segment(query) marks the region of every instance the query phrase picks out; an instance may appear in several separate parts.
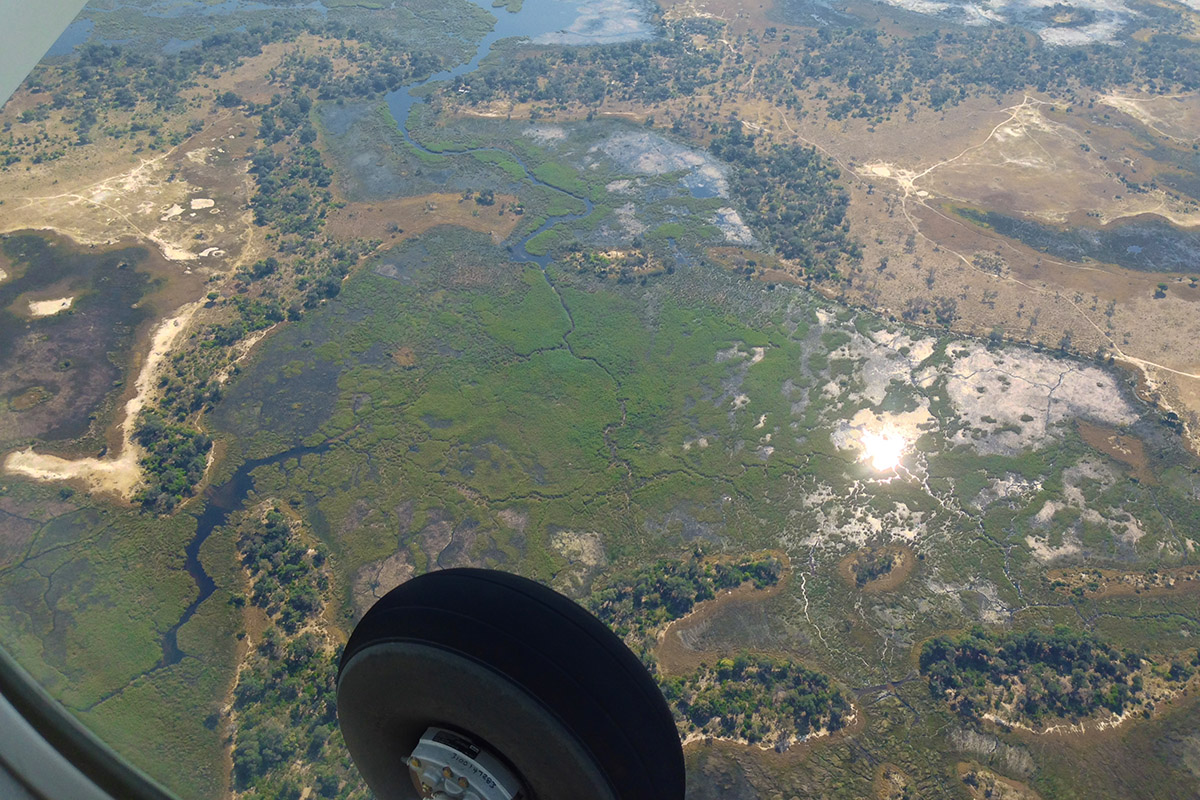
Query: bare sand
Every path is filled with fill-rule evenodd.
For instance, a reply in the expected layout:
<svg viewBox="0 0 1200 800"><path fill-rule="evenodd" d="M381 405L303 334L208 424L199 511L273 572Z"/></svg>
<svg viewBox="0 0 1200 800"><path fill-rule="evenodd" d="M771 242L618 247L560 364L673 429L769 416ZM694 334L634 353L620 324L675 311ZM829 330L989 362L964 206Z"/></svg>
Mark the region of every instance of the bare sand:
<svg viewBox="0 0 1200 800"><path fill-rule="evenodd" d="M133 428L138 415L153 392L155 372L202 303L196 302L181 308L175 317L163 321L154 333L150 350L137 378L135 395L126 403L124 419L121 424L122 442L120 453L112 458L85 458L71 460L52 455L36 453L32 447L9 454L3 463L7 472L45 481L82 480L92 492L116 494L129 501L143 482L140 467L141 449L133 440Z"/></svg>
<svg viewBox="0 0 1200 800"><path fill-rule="evenodd" d="M66 297L42 301L33 301L29 302L29 311L32 316L37 317L41 317L52 316L70 308L74 301L75 297Z"/></svg>

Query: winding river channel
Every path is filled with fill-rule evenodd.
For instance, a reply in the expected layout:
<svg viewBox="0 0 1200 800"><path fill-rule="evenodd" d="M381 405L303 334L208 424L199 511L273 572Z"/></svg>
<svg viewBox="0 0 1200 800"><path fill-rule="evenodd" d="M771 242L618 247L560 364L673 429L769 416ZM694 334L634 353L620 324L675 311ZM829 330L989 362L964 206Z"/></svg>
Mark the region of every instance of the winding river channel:
<svg viewBox="0 0 1200 800"><path fill-rule="evenodd" d="M521 11L515 13L491 9L489 0L470 1L495 14L499 20L492 31L481 40L473 58L469 61L399 89L386 97L387 104L407 142L423 152L434 153L413 139L407 123L413 107L425 101L419 89L474 72L498 40L522 37L537 41L549 37L566 44L599 43L649 37L651 29L638 5L617 3L603 4L590 0L525 0ZM316 447L296 447L269 457L243 463L228 481L205 492L203 511L199 514L196 533L186 548L185 568L196 584L197 594L176 623L169 627L162 636L162 657L155 670L175 665L184 657L177 640L178 632L214 592L217 585L201 564L200 552L204 543L214 530L225 524L231 514L242 509L254 487L253 472L260 467L327 450L331 445L327 443ZM523 263L535 263L544 268L549 264L550 256L534 256L525 247L531 239L554 225L583 218L592 213L594 204L586 197L569 193L538 180L527 165L517 154L495 148L475 148L436 153L441 156L466 156L473 152L496 149L520 162L528 181L574 197L584 205L584 212L549 217L533 231L508 247L512 260ZM624 19L606 21L604 13L626 15Z"/></svg>

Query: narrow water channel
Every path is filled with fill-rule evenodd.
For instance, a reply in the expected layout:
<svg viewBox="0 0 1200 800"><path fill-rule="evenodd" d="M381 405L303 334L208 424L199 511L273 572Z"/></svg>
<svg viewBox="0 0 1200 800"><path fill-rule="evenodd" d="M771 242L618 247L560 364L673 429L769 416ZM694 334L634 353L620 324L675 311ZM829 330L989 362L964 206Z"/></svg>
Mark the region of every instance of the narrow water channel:
<svg viewBox="0 0 1200 800"><path fill-rule="evenodd" d="M259 467L277 464L307 455L325 453L332 445L325 443L315 447L296 447L265 458L244 462L231 478L219 486L208 489L204 494L205 506L199 517L196 533L185 549L185 568L197 585L197 596L180 617L162 636L163 655L154 669L160 669L178 663L184 656L177 643L178 630L189 621L202 603L212 595L216 587L215 582L204 569L200 559L200 549L211 533L226 523L230 514L242 509L254 485L252 474Z"/></svg>
<svg viewBox="0 0 1200 800"><path fill-rule="evenodd" d="M391 113L408 143L424 152L433 153L412 138L407 124L412 107L425 100L412 92L430 84L446 81L475 71L494 43L502 39L524 37L531 39L564 30L573 24L580 15L580 5L569 0L525 0L522 10L516 13L491 8L491 0L470 0L497 17L497 25L481 40L474 56L470 61L399 89L386 97ZM215 591L215 583L205 570L200 559L200 549L215 529L225 524L230 514L242 509L254 483L251 473L258 467L328 450L330 443L315 448L298 447L270 457L244 463L229 481L206 492L204 509L199 517L196 533L185 549L185 568L196 583L197 597L162 637L163 655L156 670L178 663L183 657L177 642L178 631L192 618L199 607ZM594 205L587 197L571 194L536 179L524 161L516 154L502 150L520 163L531 183L570 195L584 204L584 213L550 216L538 228L509 247L510 257L516 262L535 263L544 268L549 265L549 256L533 256L525 247L529 240L556 224L581 219L592 213ZM476 148L437 154L442 156L467 155L473 152L498 148Z"/></svg>
<svg viewBox="0 0 1200 800"><path fill-rule="evenodd" d="M413 107L424 102L424 97L413 93L424 86L452 80L475 71L498 40L521 37L532 39L563 30L575 21L579 8L573 3L560 0L528 0L516 14L496 9L497 23L491 32L482 39L473 58L468 62L435 74L424 80L401 88L387 95L386 100L390 111L407 142L415 148L426 153L434 153L413 138L408 127L408 121ZM491 151L502 152L516 160L524 170L526 179L535 185L549 188L580 200L585 206L584 213L550 216L536 229L508 248L512 260L522 263L536 263L544 269L550 262L549 255L536 256L528 252L526 245L531 239L557 224L585 218L593 212L593 204L589 199L551 186L537 179L519 154L497 148L468 148L462 150L436 152L440 156L468 155L475 152ZM489 9L488 0L470 0L484 9Z"/></svg>

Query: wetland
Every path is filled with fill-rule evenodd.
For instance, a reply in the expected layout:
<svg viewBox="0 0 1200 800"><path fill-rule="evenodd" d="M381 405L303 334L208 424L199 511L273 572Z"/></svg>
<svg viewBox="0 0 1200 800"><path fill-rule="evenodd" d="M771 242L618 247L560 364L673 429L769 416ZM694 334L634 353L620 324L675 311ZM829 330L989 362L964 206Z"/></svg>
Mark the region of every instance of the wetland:
<svg viewBox="0 0 1200 800"><path fill-rule="evenodd" d="M474 565L526 573L598 609L653 665L677 715L695 796L869 796L885 780L929 798L960 798L959 765L970 760L975 777L1008 775L1051 799L1109 758L1007 723L1069 724L1100 707L1140 712L1118 722L1128 771L1096 796L1155 797L1200 787L1182 759L1138 742L1198 735L1180 700L1200 629L1193 602L1200 478L1167 413L1138 399L1133 382L1100 357L1020 344L957 321L976 297L953 284L970 264L1010 266L974 252L924 223L908 170L892 186L866 186L837 137L863 143L902 102L933 105L959 153L964 115L988 129L1000 118L982 102L955 117L957 104L994 74L944 86L841 93L828 60L876 57L840 9L795 2L767 12L723 0L711 10L590 1L314 3L217 2L201 8L149 0L94 3L59 49L128 39L196 66L197 81L176 96L191 122L129 146L169 151L158 167L128 165L79 195L92 204L158 170L166 188L142 212L182 254L219 265L200 274L125 244L84 249L38 232L5 239L0 294L0 445L94 455L115 445L113 423L157 321L190 298L203 307L145 376L156 416L137 433L193 436L186 476L164 455L157 478L169 502L132 508L55 483L0 479L0 638L62 702L142 767L185 797L365 797L336 732L332 675L340 643L370 603L400 581L430 569ZM1124 704L1108 657L1083 676L1120 702L1036 690L1045 707L1027 720L1009 697L936 691L974 669L968 656L1032 641L1064 624L1084 629L1063 648L1139 655L1135 671L1155 690ZM1062 258L1163 268L1192 257L1191 235L1142 218L1089 241L993 215L986 231ZM1007 10L1068 63L1067 38L1126 18L1116 6L1091 12ZM873 280L881 297L900 273L936 300L937 319L840 303L838 293ZM949 31L922 40L929 52L1009 45L968 28L971 4L936 4ZM41 146L39 91L17 99L18 162ZM993 134L1060 124L1061 114L1027 98ZM1070 672L1034 659L1005 675L1012 682L1071 683ZM98 132L143 125L145 107L106 116ZM259 49L243 63L204 59L234 41ZM801 264L811 238L847 259ZM823 280L828 296L776 280L785 273ZM802 50L815 58L789 77L774 68ZM999 701L999 723L965 706ZM15 168L53 172L60 157ZM354 26L370 27L377 38L353 41ZM935 640L945 656L917 663Z"/></svg>
<svg viewBox="0 0 1200 800"><path fill-rule="evenodd" d="M1200 228L1183 228L1153 216L1119 221L1099 228L1076 227L1060 228L995 212L979 213L960 210L960 215L1025 244L1040 252L1075 263L1097 262L1115 264L1129 269L1160 273L1200 274Z"/></svg>
<svg viewBox="0 0 1200 800"><path fill-rule="evenodd" d="M129 386L143 346L147 346L151 329L189 289L178 284L189 282L187 277L147 247L135 245L99 248L77 246L65 237L39 232L5 235L3 245L9 279L0 284L0 394L7 402L0 410L0 449L7 451L30 441L53 442L71 452L102 452L110 443L109 431ZM197 291L200 282L191 280L191 291Z"/></svg>

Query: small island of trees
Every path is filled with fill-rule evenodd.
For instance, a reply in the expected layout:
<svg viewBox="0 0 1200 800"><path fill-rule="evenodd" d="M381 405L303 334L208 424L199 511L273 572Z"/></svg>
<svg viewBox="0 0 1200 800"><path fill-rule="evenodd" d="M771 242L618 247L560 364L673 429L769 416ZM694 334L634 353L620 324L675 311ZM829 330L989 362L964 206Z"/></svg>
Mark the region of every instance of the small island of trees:
<svg viewBox="0 0 1200 800"><path fill-rule="evenodd" d="M939 636L925 643L920 656L920 671L928 678L931 694L948 702L960 714L974 719L989 715L1004 722L1037 726L1063 721L1077 722L1105 710L1117 715L1140 708L1149 711L1153 703L1151 684L1169 691L1190 679L1200 662L1200 651L1189 662L1179 659L1158 668L1139 652L1113 648L1093 635L1058 626L1052 631L988 632L978 626L958 637Z"/></svg>
<svg viewBox="0 0 1200 800"><path fill-rule="evenodd" d="M619 635L635 644L649 632L689 613L697 603L713 598L720 591L736 588L749 581L760 589L778 584L783 572L783 563L772 555L761 559L727 563L706 561L701 550L697 550L688 561L661 559L649 566L630 574L615 576L607 587L594 592L591 602L591 610Z"/></svg>
<svg viewBox="0 0 1200 800"><path fill-rule="evenodd" d="M850 567L857 587L861 588L872 582L890 574L895 567L900 556L894 551L887 549L870 548L863 551L851 562Z"/></svg>
<svg viewBox="0 0 1200 800"><path fill-rule="evenodd" d="M851 705L843 693L832 686L829 677L789 661L742 653L732 658L722 658L712 667L704 665L693 675L660 679L662 690L673 708L682 736L715 736L740 739L752 744L764 743L780 747L822 731L834 732L844 727L852 713Z"/></svg>
<svg viewBox="0 0 1200 800"><path fill-rule="evenodd" d="M338 798L356 800L366 797L337 728L335 686L341 648L323 616L330 595L329 568L323 547L308 538L298 521L291 519L276 505L249 511L237 526L237 548L248 578L249 609L243 596L233 596L232 602L265 628L245 656L237 678L230 709L234 789L244 798Z"/></svg>
<svg viewBox="0 0 1200 800"><path fill-rule="evenodd" d="M674 713L681 737L716 737L781 748L819 732L832 732L843 728L853 714L850 702L828 677L787 659L746 653L718 658L713 666L702 663L697 671L681 675L663 675L653 655L658 633L668 624L687 615L699 603L716 597L719 592L750 584L759 590L778 585L784 574L784 563L774 556L752 557L734 561L711 561L698 549L686 560L661 559L641 569L613 576L606 587L595 590L589 603L595 614L630 644L655 675Z"/></svg>

